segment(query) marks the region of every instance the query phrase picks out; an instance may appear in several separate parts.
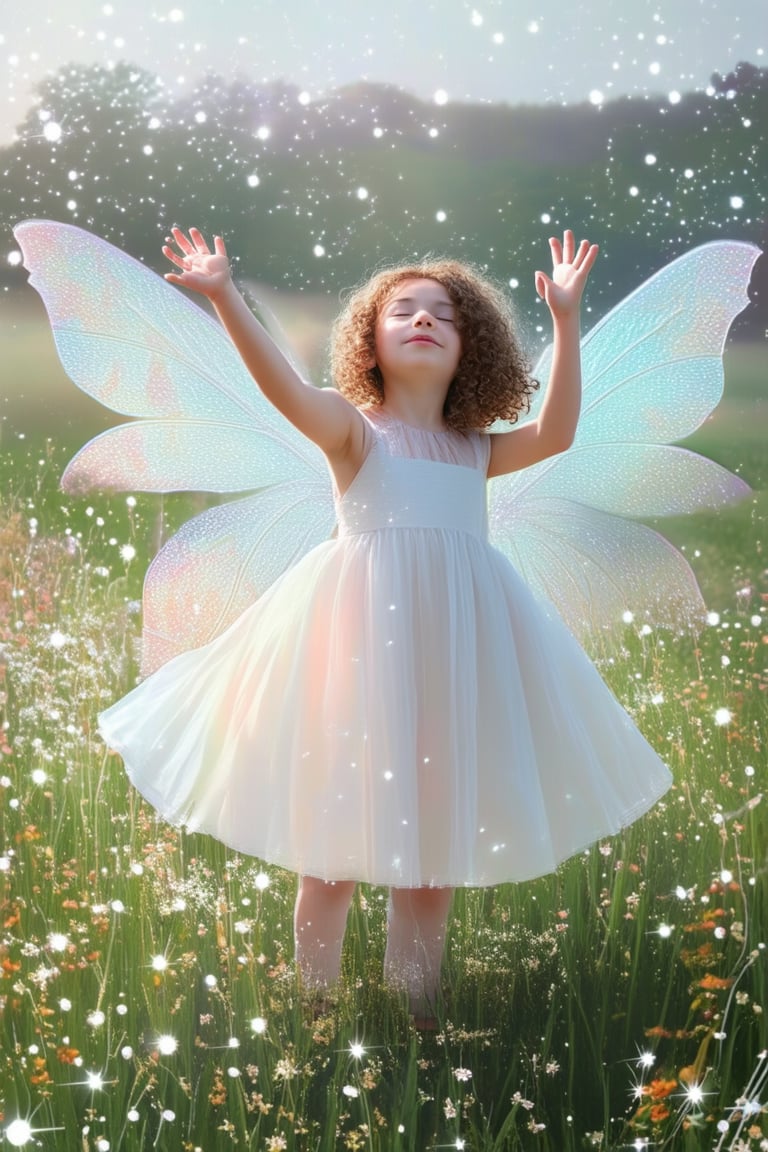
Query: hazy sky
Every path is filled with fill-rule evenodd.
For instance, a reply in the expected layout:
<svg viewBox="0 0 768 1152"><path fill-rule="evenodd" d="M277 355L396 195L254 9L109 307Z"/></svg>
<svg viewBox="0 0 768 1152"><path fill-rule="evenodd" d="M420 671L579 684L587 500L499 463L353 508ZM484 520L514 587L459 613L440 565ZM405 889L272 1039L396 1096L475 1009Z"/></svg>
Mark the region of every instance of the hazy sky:
<svg viewBox="0 0 768 1152"><path fill-rule="evenodd" d="M388 0L379 4L356 0L194 0L3 0L0 10L0 144L6 143L30 106L33 86L48 72L70 62L106 64L123 58L160 75L168 86L185 88L208 68L231 78L237 72L257 80L281 78L297 83L311 95L364 78L393 83L426 98L442 92L448 99L526 102L597 100L621 93L673 92L705 87L713 71L726 72L740 60L768 66L768 0L448 0Z"/></svg>

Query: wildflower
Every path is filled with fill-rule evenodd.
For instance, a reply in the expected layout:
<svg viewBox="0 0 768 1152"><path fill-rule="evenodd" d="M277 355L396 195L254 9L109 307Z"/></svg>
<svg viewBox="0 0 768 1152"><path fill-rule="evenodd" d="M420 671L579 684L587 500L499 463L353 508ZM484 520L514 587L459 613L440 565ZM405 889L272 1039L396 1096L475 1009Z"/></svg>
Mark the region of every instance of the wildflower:
<svg viewBox="0 0 768 1152"><path fill-rule="evenodd" d="M698 987L704 990L712 991L719 990L723 990L728 988L734 983L733 978L726 978L718 977L708 972L698 983Z"/></svg>
<svg viewBox="0 0 768 1152"><path fill-rule="evenodd" d="M470 1069L462 1068L454 1069L454 1075L457 1080L461 1082L466 1082L472 1079L472 1072Z"/></svg>
<svg viewBox="0 0 768 1152"><path fill-rule="evenodd" d="M274 1081L287 1081L293 1079L298 1073L298 1067L292 1062L290 1058L282 1058L276 1062L274 1073ZM283 1148L285 1145L281 1145Z"/></svg>
<svg viewBox="0 0 768 1152"><path fill-rule="evenodd" d="M670 1110L665 1104L656 1104L651 1109L650 1114L650 1118L653 1123L659 1123L668 1118L670 1114Z"/></svg>
<svg viewBox="0 0 768 1152"><path fill-rule="evenodd" d="M651 1097L652 1100L657 1101L664 1099L670 1095L677 1086L677 1080L673 1079L655 1078L645 1087L644 1092Z"/></svg>
<svg viewBox="0 0 768 1152"><path fill-rule="evenodd" d="M267 1152L279 1152L287 1148L287 1140L282 1134L278 1134L271 1137L266 1137L266 1142Z"/></svg>

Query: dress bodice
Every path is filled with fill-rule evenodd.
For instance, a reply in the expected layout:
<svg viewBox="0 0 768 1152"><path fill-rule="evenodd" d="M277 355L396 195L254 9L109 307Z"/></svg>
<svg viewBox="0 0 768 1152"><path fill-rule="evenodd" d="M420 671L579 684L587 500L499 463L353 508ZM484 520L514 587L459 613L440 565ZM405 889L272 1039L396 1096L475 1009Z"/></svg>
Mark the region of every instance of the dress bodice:
<svg viewBox="0 0 768 1152"><path fill-rule="evenodd" d="M488 439L480 434L464 435L448 431L434 432L413 427L389 417L377 414L372 421L364 411L372 434L370 446L362 466L343 495L335 499L340 537L391 528L434 528L462 531L487 539L486 473L489 449Z"/></svg>

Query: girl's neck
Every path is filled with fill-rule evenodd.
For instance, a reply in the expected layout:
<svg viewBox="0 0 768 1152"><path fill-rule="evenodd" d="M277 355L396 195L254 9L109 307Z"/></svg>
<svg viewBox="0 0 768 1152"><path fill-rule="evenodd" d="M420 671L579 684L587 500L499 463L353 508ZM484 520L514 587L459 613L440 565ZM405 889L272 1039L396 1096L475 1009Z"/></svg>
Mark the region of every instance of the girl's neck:
<svg viewBox="0 0 768 1152"><path fill-rule="evenodd" d="M380 407L383 412L400 421L413 427L429 431L442 431L446 429L446 425L443 415L443 400L437 401L430 397L409 398L405 400L400 397L385 397Z"/></svg>

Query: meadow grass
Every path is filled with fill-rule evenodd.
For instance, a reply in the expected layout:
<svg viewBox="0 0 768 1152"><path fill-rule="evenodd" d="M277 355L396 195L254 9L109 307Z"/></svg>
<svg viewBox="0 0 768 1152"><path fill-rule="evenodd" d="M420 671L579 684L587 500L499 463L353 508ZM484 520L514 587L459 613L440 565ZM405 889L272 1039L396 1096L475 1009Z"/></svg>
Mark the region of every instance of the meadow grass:
<svg viewBox="0 0 768 1152"><path fill-rule="evenodd" d="M268 1149L540 1149L549 1152L628 1148L768 1148L768 1030L765 1019L768 918L766 787L767 608L761 537L766 511L762 496L716 517L698 517L671 526L700 575L713 616L700 635L679 635L626 624L601 672L676 775L674 787L646 818L533 883L457 891L451 916L438 1033L417 1034L399 998L382 985L387 891L362 884L350 912L339 997L317 1019L302 997L293 963L292 924L296 876L158 822L93 730L95 714L134 683L142 574L153 548L193 507L187 497L63 496L56 486L73 437L50 441L9 439L0 466L0 645L4 715L0 751L0 1137L7 1146L89 1150ZM729 410L701 432L713 456L765 486L764 423L737 420L734 405L762 402L750 369Z"/></svg>

